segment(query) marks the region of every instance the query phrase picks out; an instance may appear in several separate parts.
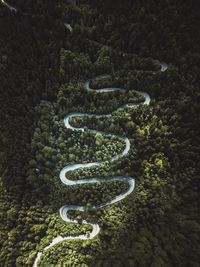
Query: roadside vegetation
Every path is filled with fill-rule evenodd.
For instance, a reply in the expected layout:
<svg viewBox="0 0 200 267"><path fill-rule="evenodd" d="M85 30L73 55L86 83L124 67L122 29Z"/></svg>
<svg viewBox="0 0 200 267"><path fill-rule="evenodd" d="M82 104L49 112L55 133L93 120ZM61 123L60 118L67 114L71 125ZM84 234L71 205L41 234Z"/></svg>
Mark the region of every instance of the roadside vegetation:
<svg viewBox="0 0 200 267"><path fill-rule="evenodd" d="M32 266L37 252L46 246L57 236L76 235L90 232L92 227L80 223L84 219L98 222L101 228L100 234L92 240L82 241L64 241L46 252L37 267L55 266L106 267L150 267L197 267L199 263L199 241L200 233L198 204L199 196L198 182L199 178L200 146L199 132L200 96L199 92L200 76L200 46L198 3L193 0L184 2L177 0L127 1L97 1L91 0L69 1L10 1L9 4L15 6L19 12L12 12L2 4L0 8L0 127L0 266L9 267ZM71 212L71 217L79 220L80 224L66 223L60 219L58 209L65 204L92 205L104 202L126 190L128 185L121 182L111 182L99 184L75 186L64 186L59 178L60 170L67 164L105 160L119 153L125 145L120 138L106 136L110 133L129 137L131 149L128 155L115 162L70 173L69 178L74 180L92 177L131 176L136 180L136 187L132 194L120 202L97 211L93 210L87 213ZM99 114L112 112L112 116L99 118L87 116L72 119L71 123L75 126L84 127L84 132L74 132L64 127L63 118L72 111ZM92 79L92 87L98 89L102 87L124 87L124 92L100 94L86 91L84 86L85 80L109 73L111 78L99 80ZM121 111L114 111L126 103L140 103L144 100L135 91L147 91L151 97L151 106L140 105L135 108L126 108ZM161 61L167 62L169 67L166 72L159 71ZM91 135L87 129L101 130L104 134ZM64 23L70 23L73 33L65 27Z"/></svg>

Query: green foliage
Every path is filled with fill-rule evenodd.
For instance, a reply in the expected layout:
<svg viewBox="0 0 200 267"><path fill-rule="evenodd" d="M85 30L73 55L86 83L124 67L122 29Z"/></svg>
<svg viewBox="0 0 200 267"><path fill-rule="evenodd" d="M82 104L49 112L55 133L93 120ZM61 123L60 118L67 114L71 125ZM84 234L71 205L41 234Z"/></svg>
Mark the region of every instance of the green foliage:
<svg viewBox="0 0 200 267"><path fill-rule="evenodd" d="M101 233L95 239L84 241L77 240L62 242L44 253L38 266L103 267L110 266L144 267L199 266L199 238L200 234L198 201L199 197L198 183L199 175L199 97L200 57L198 53L200 37L198 28L199 10L196 1L119 1L103 1L89 0L64 2L63 1L16 1L16 6L20 13L13 14L1 6L0 26L0 78L1 82L0 95L0 246L0 266L10 267L32 266L37 253L59 235L91 233L90 225L81 224L82 219L99 221ZM65 165L76 162L93 162L99 160L107 161L104 166L76 170L68 174L68 178L74 180L95 177L109 177L119 175L135 177L136 185L134 192L121 202L97 211L91 208L92 205L100 204L127 190L127 184L122 182L111 182L73 187L68 187L62 184L59 178L59 172ZM113 112L111 117L102 117L88 116L72 119L70 123L75 126L84 127L84 132L74 132L64 128L63 119L66 114L73 111L100 114ZM80 224L66 223L60 219L58 209L65 204L85 205L89 208L87 213L70 212L70 216L79 220ZM111 74L108 78L91 80L91 87L98 89L104 87L123 87L126 91L101 94L86 92L83 81L101 74ZM117 108L127 103L141 103L144 99L134 91L146 91L151 95L151 106L139 105L134 108L125 108L116 112ZM122 139L114 135L127 136L132 144L129 154L115 162L110 163L109 159L122 151L125 145ZM164 73L160 72L160 62L163 60L169 63L169 69ZM70 23L74 29L72 34L64 28L63 22ZM95 129L106 133L90 134L87 129ZM113 137L107 136L113 132Z"/></svg>

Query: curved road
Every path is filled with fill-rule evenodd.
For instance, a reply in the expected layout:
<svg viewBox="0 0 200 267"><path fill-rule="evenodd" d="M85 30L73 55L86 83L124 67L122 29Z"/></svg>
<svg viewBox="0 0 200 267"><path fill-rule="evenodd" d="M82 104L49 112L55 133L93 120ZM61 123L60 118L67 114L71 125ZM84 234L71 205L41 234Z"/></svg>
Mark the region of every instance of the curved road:
<svg viewBox="0 0 200 267"><path fill-rule="evenodd" d="M129 184L128 190L124 192L115 197L111 200L99 205L95 205L90 208L97 209L113 204L120 201L133 192L135 185L135 179L131 177L127 176L121 176L101 178L93 178L77 180L70 180L66 177L68 172L82 168L86 168L105 164L106 161L96 161L98 162L86 163L74 164L70 164L66 166L61 170L60 175L60 179L63 184L70 186L76 185L98 183L112 181L123 181ZM82 240L86 240L94 238L99 233L100 229L99 225L95 223L88 222L84 220L81 222L84 224L88 224L92 226L92 233L88 234L73 236L68 235L64 237L60 236L56 237L52 241L48 246L44 248L44 252L55 245L62 241L67 240L77 239ZM104 117L109 117L113 114L105 114L99 115L84 113L73 112L67 115L64 119L64 124L67 129L71 129L73 131L84 131L84 128L79 128L75 127L70 124L70 118L77 117L89 116ZM65 222L69 222L78 223L78 220L73 220L68 217L68 211L71 210L76 211L87 212L87 206L71 205L65 205L60 208L60 216ZM117 136L125 142L125 146L121 153L111 158L110 161L111 162L115 161L124 156L127 155L130 149L130 142L127 137ZM125 91L121 88L104 88L96 90L90 87L90 80L85 82L85 90L100 93L119 91ZM130 103L126 104L121 107L117 109L117 111L122 110L126 107L134 107L142 104L145 105L149 105L150 101L150 96L145 92L137 92L138 94L144 97L144 101L140 104ZM42 252L38 252L37 256L34 263L33 267L37 267L37 264L40 259L42 255ZM94 134L101 133L108 136L113 136L110 134L106 134L102 132L94 130L88 129L89 132ZM161 67L161 71L165 71L168 67L166 63L160 63ZM96 78L97 79L104 79L110 75L104 75Z"/></svg>
<svg viewBox="0 0 200 267"><path fill-rule="evenodd" d="M124 192L115 197L111 200L99 205L95 205L90 208L97 209L113 204L120 201L133 192L135 185L135 179L131 177L127 176L119 176L102 178L102 177L77 180L69 180L67 177L67 173L74 170L86 168L105 164L106 161L97 161L97 162L77 164L70 164L66 166L61 170L60 175L61 182L69 186L85 184L97 183L113 181L123 181L129 184L128 190ZM44 252L55 245L62 241L67 240L72 240L77 239L82 240L86 240L94 238L100 232L100 228L98 224L89 222L82 220L82 224L88 224L92 226L92 232L88 234L73 236L68 235L64 237L60 236L54 238L50 244L43 249ZM87 212L87 206L71 205L65 205L60 208L60 216L65 222L69 222L78 223L78 220L73 220L68 217L68 211L71 210L76 211ZM77 117L88 116L105 117L109 117L113 114L108 114L96 115L97 114L80 113L74 112L67 115L64 119L64 124L66 128L75 131L84 131L84 128L80 128L74 127L70 124L70 118ZM115 161L124 156L127 155L130 149L130 142L127 137L117 136L125 142L125 148L121 152L121 153L113 157L109 161L111 162ZM145 105L149 105L150 101L150 96L145 92L141 92L137 91L137 93L144 97L144 101L139 104L130 103L126 104L119 108L114 112L122 110L126 107L133 107L137 106L141 104ZM119 88L104 88L96 90L90 87L90 80L85 82L85 87L87 91L94 91L98 93L112 92L117 91L125 91L125 89ZM37 267L39 261L42 255L42 252L38 252L36 258L34 262L33 267ZM9 4L3 0L0 0L2 4L8 7L12 11L17 12L17 9ZM162 73L168 69L168 66L165 62L160 63ZM99 133L106 135L111 137L111 134L106 134L102 132L94 130L89 129L88 131L94 134ZM73 29L70 24L64 23L65 27L72 33ZM96 78L97 79L104 79L110 75L103 75Z"/></svg>
<svg viewBox="0 0 200 267"><path fill-rule="evenodd" d="M9 8L12 12L13 11L17 12L17 9L14 7L10 5L6 2L3 0L1 0L2 4Z"/></svg>

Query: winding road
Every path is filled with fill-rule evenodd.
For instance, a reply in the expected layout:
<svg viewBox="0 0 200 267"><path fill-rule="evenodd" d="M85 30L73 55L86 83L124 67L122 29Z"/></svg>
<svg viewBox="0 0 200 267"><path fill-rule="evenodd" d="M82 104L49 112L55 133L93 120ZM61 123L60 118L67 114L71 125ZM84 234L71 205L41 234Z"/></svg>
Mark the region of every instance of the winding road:
<svg viewBox="0 0 200 267"><path fill-rule="evenodd" d="M99 183L113 181L122 181L128 183L129 187L126 191L116 196L111 200L101 204L92 206L91 209L99 209L109 205L113 204L122 200L130 194L132 193L135 187L135 179L131 177L127 176L119 176L102 178L102 177L93 178L77 180L69 180L67 177L67 173L74 170L92 167L95 166L104 165L107 161L95 161L97 162L88 163L70 164L64 167L60 172L60 179L62 183L68 186L87 184ZM55 245L65 240L73 240L77 239L82 240L86 240L94 238L100 232L100 228L98 224L82 220L82 224L87 224L92 226L92 232L88 234L73 236L69 235L64 237L60 236L54 238L50 244L43 249L43 252L38 252L34 262L33 267L37 267L39 261L43 253ZM71 129L73 131L80 131L84 132L84 128L79 128L75 127L70 124L70 118L77 117L89 116L104 117L111 117L113 113L109 114L102 114L100 115L74 112L67 115L64 119L64 124L67 129ZM60 216L65 222L69 222L78 223L78 221L68 218L68 211L72 210L75 211L87 212L88 210L87 206L71 205L65 205L60 208ZM143 96L144 100L143 102L138 104L134 103L129 103L122 106L114 112L122 110L126 107L135 107L139 105L149 105L150 101L150 97L148 93L144 92L136 91L139 95ZM117 91L125 91L125 89L119 88L108 88L94 89L90 87L90 80L85 82L85 89L88 91L98 93L107 93ZM111 162L115 161L124 156L127 155L130 149L130 142L127 137L117 136L124 142L125 146L121 153L117 155L108 160ZM9 8L12 12L13 11L17 12L17 9L9 4L3 0L0 0L2 4ZM88 131L94 135L98 133L112 137L112 134L107 134L103 132L95 130L88 129ZM168 65L163 62L160 65L160 71L164 72L168 69ZM70 24L64 22L64 26L72 33L73 29ZM110 75L103 75L95 78L101 80L106 78Z"/></svg>
<svg viewBox="0 0 200 267"><path fill-rule="evenodd" d="M116 196L111 200L101 204L90 207L94 209L99 209L117 202L123 199L133 192L135 185L135 179L131 177L127 176L120 176L101 178L100 177L94 178L85 179L77 180L69 180L67 177L67 173L81 168L81 169L105 164L106 161L98 161L89 163L70 164L64 167L60 172L60 179L62 183L68 186L72 186L76 185L87 184L99 183L113 181L123 181L129 184L128 190ZM100 228L98 224L90 222L83 220L82 223L87 224L92 226L92 232L88 234L73 236L68 235L64 237L60 236L54 238L50 244L43 249L43 253L44 252L62 241L67 240L73 240L77 239L82 240L86 240L94 238L100 232ZM74 117L92 116L101 117L109 117L113 114L104 114L100 115L74 112L67 115L64 119L64 124L67 129L71 129L73 131L80 131L84 132L84 128L79 128L75 127L70 124L70 119ZM60 208L60 216L65 222L69 222L78 223L78 221L70 219L67 212L71 210L76 211L87 212L87 206L71 205L65 205ZM129 103L122 106L113 112L122 110L126 107L132 108L142 104L143 105L149 105L150 101L150 97L148 93L136 91L139 95L143 96L144 100L142 103L137 104L133 103ZM117 155L112 157L109 161L111 162L115 161L124 156L127 155L130 149L130 142L127 137L117 136L124 142L125 146L121 153ZM126 89L118 88L112 88L92 89L90 86L90 80L85 82L85 89L88 91L98 93L105 93L117 91L123 91ZM33 267L37 267L37 265L42 255L42 252L38 252L37 256L34 263ZM113 134L107 134L100 131L88 129L89 132L93 134L100 133L111 137ZM162 72L166 71L168 67L166 63L160 63L161 69ZM95 78L101 80L106 78L110 75L105 75Z"/></svg>
<svg viewBox="0 0 200 267"><path fill-rule="evenodd" d="M17 9L14 7L10 5L6 2L3 0L1 0L2 4L9 8L12 12L13 11L17 12Z"/></svg>

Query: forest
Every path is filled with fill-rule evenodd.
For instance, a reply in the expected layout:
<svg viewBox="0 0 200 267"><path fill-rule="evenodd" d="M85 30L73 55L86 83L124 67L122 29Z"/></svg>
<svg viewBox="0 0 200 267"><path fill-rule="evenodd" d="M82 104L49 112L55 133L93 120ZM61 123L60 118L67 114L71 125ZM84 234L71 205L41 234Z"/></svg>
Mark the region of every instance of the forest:
<svg viewBox="0 0 200 267"><path fill-rule="evenodd" d="M43 252L37 267L190 267L198 267L200 260L200 216L199 203L200 137L199 133L200 115L200 15L200 5L198 0L122 0L71 0L67 1L39 0L6 0L0 2L0 195L0 267L32 267L39 252ZM96 177L110 177L119 176L134 177L135 187L132 193L117 203L98 209L91 208L109 201L128 190L128 183L114 180L97 183L69 186L62 183L59 177L60 171L69 164L96 162L102 161L106 164L70 171L67 175L68 179L74 181ZM74 239L63 241L44 251L55 237L90 235L92 228L90 224L83 224L84 219L90 222L97 222L101 229L98 235L91 239L84 240ZM68 215L79 223L66 222L61 219L59 209L64 205L82 205L88 208L86 212L70 210ZM82 127L84 131L74 131L65 127L63 120L70 112L89 113L93 116L72 117L69 123L75 127ZM130 149L127 155L115 161L110 160L123 151L125 144L121 137L127 137L130 142ZM151 99L150 105L143 105L144 97L137 92L147 92ZM99 88L124 88L112 92L98 93ZM85 83L89 79L93 91L86 90ZM136 103L135 108L126 107L118 109L128 103ZM168 69L161 72L161 62L166 62ZM109 75L102 79L94 78L102 75ZM102 117L101 114L112 114L108 117ZM100 132L93 135L90 129Z"/></svg>

